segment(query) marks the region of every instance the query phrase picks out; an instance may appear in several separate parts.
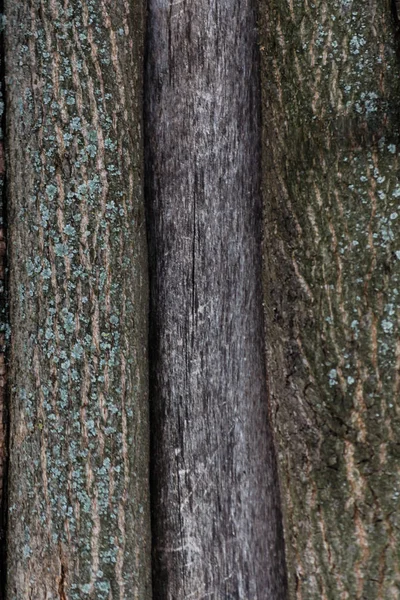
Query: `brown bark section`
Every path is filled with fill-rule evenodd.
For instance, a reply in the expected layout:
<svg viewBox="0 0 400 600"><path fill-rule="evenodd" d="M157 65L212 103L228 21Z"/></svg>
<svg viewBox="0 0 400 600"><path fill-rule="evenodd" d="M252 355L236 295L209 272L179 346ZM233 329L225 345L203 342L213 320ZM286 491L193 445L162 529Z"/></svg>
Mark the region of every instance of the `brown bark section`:
<svg viewBox="0 0 400 600"><path fill-rule="evenodd" d="M7 354L9 342L8 306L7 291L7 257L6 234L6 197L4 137L4 22L2 21L0 27L0 599L4 596L6 573L5 557L6 553L6 515L8 440L8 408L7 385ZM3 8L0 2L0 13Z"/></svg>
<svg viewBox="0 0 400 600"><path fill-rule="evenodd" d="M278 450L291 597L300 600L388 600L400 597L400 502L400 335L399 310L400 270L399 97L399 68L391 9L389 2L328 1L300 2L273 0L261 3L263 72L263 166L265 201L265 295L269 385Z"/></svg>
<svg viewBox="0 0 400 600"><path fill-rule="evenodd" d="M6 538L7 516L7 478L8 456L8 392L7 381L8 359L9 333L7 287L7 278L6 274L7 262L6 232L5 217L5 177L4 158L2 165L0 156L0 280L0 599L4 593L6 574ZM4 142L3 137L0 141L0 154L4 150Z"/></svg>
<svg viewBox="0 0 400 600"><path fill-rule="evenodd" d="M151 595L148 466L147 314L148 306L147 265L144 219L142 163L142 59L144 8L140 1L116 1L6 0L7 137L11 318L9 526L8 531L8 576L7 599L18 600L150 599Z"/></svg>
<svg viewBox="0 0 400 600"><path fill-rule="evenodd" d="M148 220L150 232L151 326L152 487L154 558L154 598L180 600L207 598L274 600L285 598L284 563L275 461L269 427L264 359L261 275L261 231L259 87L254 5L250 2L217 1L175 2L151 0L149 6L148 57L146 111Z"/></svg>

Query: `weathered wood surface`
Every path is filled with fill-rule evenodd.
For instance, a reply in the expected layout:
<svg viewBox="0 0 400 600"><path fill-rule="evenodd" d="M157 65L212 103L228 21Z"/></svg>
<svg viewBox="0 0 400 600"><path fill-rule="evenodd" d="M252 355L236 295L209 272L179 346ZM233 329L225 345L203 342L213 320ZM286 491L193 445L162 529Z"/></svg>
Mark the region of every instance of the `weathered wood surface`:
<svg viewBox="0 0 400 600"><path fill-rule="evenodd" d="M116 1L6 0L7 126L12 345L11 350L11 418L7 596L9 600L147 599L151 597L148 459L147 320L148 295L142 171L142 86L143 4L139 1Z"/></svg>
<svg viewBox="0 0 400 600"><path fill-rule="evenodd" d="M153 593L155 599L183 600L207 598L222 599L280 600L286 597L279 497L276 482L276 468L269 425L263 343L261 267L260 131L259 64L257 53L254 4L250 1L238 3L231 0L197 2L149 0L145 115L148 171L146 175L150 251L151 325L152 506L154 553Z"/></svg>
<svg viewBox="0 0 400 600"><path fill-rule="evenodd" d="M400 358L399 295L400 291L399 72L390 2L373 0L366 2L345 0L304 2L274 0L262 2L263 103L265 215L266 297L268 368L274 426L279 448L279 460L291 596L297 600L388 600L400 597L400 436Z"/></svg>

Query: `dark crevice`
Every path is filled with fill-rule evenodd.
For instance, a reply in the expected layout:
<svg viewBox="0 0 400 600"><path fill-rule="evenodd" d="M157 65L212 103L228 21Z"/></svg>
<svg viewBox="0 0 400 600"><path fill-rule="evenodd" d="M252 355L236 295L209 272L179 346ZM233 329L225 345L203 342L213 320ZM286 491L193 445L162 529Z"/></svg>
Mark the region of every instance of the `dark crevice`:
<svg viewBox="0 0 400 600"><path fill-rule="evenodd" d="M391 4L392 12L397 28L398 27L400 22L400 1L398 0L391 0Z"/></svg>
<svg viewBox="0 0 400 600"><path fill-rule="evenodd" d="M154 471L153 450L156 444L161 442L154 435L154 429L153 425L154 417L154 405L153 400L155 392L155 383L153 371L153 365L155 361L156 349L156 335L152 326L153 322L152 281L152 268L153 264L152 249L150 242L149 222L152 222L149 183L151 176L149 149L147 141L149 136L146 117L148 97L148 87L147 82L149 78L148 72L150 68L149 61L148 43L149 35L149 9L147 4L147 11L145 23L144 56L144 63L143 70L144 74L143 87L143 134L144 156L144 192L145 214L148 254L149 296L149 317L148 340L149 382L150 433L150 504L151 526L152 582L152 589L156 588L155 574L155 570L154 566L157 560L157 549L155 546L155 516L157 507L153 497L154 481L153 473Z"/></svg>
<svg viewBox="0 0 400 600"><path fill-rule="evenodd" d="M0 0L0 111L1 115L0 126L0 600L6 600L6 586L7 570L6 566L7 552L7 488L9 419L7 375L8 349L9 333L8 288L7 255L7 204L6 200L7 196L6 166L5 153L5 132L6 128L5 113L5 55L4 32L4 0Z"/></svg>
<svg viewBox="0 0 400 600"><path fill-rule="evenodd" d="M391 0L391 7L393 19L395 40L396 54L399 61L400 59L400 0Z"/></svg>
<svg viewBox="0 0 400 600"><path fill-rule="evenodd" d="M67 600L67 597L65 593L66 566L65 568L61 547L61 545L59 549L60 567L60 574L58 586L58 592L59 600Z"/></svg>

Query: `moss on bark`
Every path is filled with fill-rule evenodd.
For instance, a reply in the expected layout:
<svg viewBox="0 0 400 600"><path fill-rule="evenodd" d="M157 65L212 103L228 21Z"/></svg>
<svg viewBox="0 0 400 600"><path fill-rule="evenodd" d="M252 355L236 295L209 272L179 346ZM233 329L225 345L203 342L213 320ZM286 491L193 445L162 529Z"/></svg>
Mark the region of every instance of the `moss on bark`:
<svg viewBox="0 0 400 600"><path fill-rule="evenodd" d="M400 427L400 352L399 327L400 262L399 105L399 71L393 18L389 2L352 2L348 0L305 2L261 2L261 51L263 58L263 166L265 213L265 286L269 379L274 428L279 450L279 464L284 511L291 594L294 599L388 599L400 597L399 497L400 489L399 431Z"/></svg>

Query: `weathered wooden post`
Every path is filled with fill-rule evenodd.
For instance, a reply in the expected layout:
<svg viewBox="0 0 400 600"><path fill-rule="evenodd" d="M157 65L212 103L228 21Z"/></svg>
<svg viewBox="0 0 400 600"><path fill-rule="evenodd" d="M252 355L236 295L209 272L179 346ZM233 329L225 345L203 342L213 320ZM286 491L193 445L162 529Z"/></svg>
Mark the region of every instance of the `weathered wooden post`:
<svg viewBox="0 0 400 600"><path fill-rule="evenodd" d="M229 0L189 2L150 0L145 113L147 148L147 180L151 286L151 329L152 499L154 554L154 598L180 600L212 598L259 600L284 600L285 583L279 502L271 434L268 425L267 389L264 361L261 268L260 119L259 74L255 4L249 0L240 3Z"/></svg>

